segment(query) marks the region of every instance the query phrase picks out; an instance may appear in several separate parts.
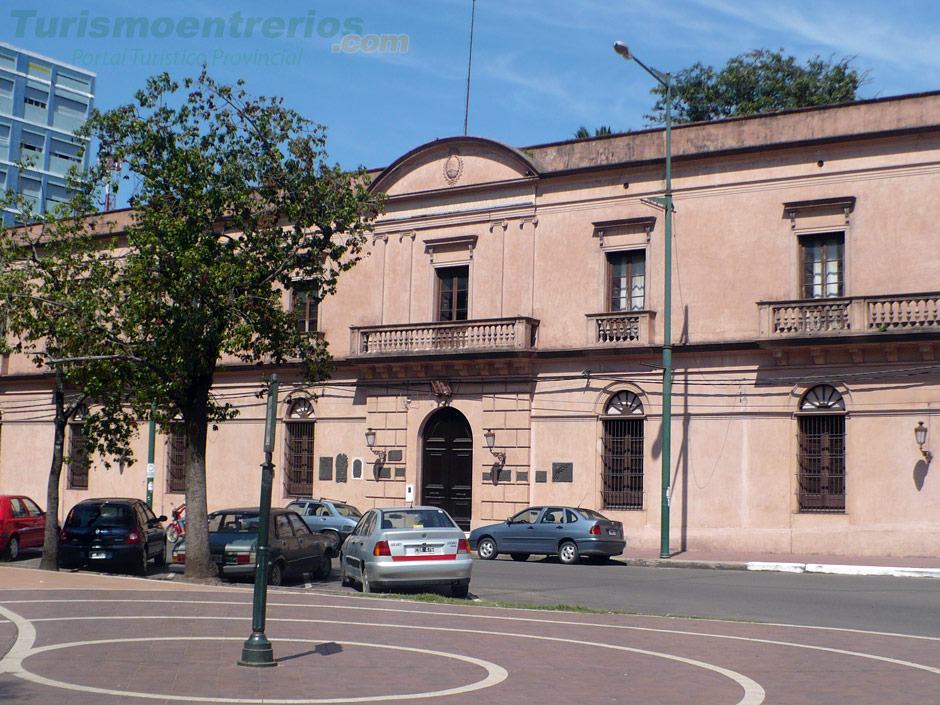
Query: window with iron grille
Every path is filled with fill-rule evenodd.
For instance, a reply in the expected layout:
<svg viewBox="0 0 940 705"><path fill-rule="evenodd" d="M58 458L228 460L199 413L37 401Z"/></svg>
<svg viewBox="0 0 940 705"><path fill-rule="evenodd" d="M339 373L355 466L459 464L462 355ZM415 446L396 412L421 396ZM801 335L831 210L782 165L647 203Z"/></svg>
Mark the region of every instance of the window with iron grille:
<svg viewBox="0 0 940 705"><path fill-rule="evenodd" d="M318 314L319 298L314 291L301 285L292 291L292 309L295 319L295 324L299 332L305 334L314 334L318 332L319 328Z"/></svg>
<svg viewBox="0 0 940 705"><path fill-rule="evenodd" d="M284 491L286 496L311 497L313 492L315 419L312 405L308 399L300 399L289 405L288 418L285 424L286 452L284 468Z"/></svg>
<svg viewBox="0 0 940 705"><path fill-rule="evenodd" d="M818 298L841 297L844 291L844 233L830 233L817 236L804 236L800 238L802 266L802 279L801 284L802 298L809 299Z"/></svg>
<svg viewBox="0 0 940 705"><path fill-rule="evenodd" d="M167 485L166 492L171 493L186 493L186 470L188 451L188 440L184 429L181 424L177 424L172 427L167 440L166 448L167 452L166 462L167 472Z"/></svg>
<svg viewBox="0 0 940 705"><path fill-rule="evenodd" d="M641 310L645 308L645 252L640 251L608 253L608 306L610 312L621 312L633 310Z"/></svg>
<svg viewBox="0 0 940 705"><path fill-rule="evenodd" d="M639 510L643 509L644 481L643 455L644 451L644 421L642 404L636 394L625 390L615 395L607 405L603 421L602 468L601 488L603 508L615 510Z"/></svg>
<svg viewBox="0 0 940 705"><path fill-rule="evenodd" d="M800 513L844 513L846 488L845 475L845 424L844 401L838 391L828 385L821 385L810 390L800 404L801 414L798 418L799 471L798 484L798 502Z"/></svg>
<svg viewBox="0 0 940 705"><path fill-rule="evenodd" d="M87 441L83 429L84 416L81 420L69 424L68 460L67 485L69 489L87 490L89 486L90 455Z"/></svg>
<svg viewBox="0 0 940 705"><path fill-rule="evenodd" d="M438 268L436 272L438 279L439 292L438 307L438 320L443 321L451 321L468 320L469 266L452 267Z"/></svg>

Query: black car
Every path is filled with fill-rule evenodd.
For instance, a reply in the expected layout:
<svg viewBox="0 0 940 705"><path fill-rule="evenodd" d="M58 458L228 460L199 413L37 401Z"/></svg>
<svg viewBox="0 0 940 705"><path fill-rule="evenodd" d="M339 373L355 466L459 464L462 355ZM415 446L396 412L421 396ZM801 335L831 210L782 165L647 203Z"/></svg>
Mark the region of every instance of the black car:
<svg viewBox="0 0 940 705"><path fill-rule="evenodd" d="M294 510L271 507L269 529L269 562L268 585L281 585L285 577L298 576L309 573L318 580L326 580L330 576L333 556L339 552L334 537L312 531ZM223 578L255 578L260 510L254 507L226 509L211 513L208 517L209 543L211 559L217 564L219 576ZM171 572L181 572L185 569L186 551L185 537L172 550Z"/></svg>
<svg viewBox="0 0 940 705"><path fill-rule="evenodd" d="M167 521L165 516L157 517L144 500L129 498L100 498L85 500L77 504L69 511L60 535L59 566L65 568L98 567L115 567L146 575L149 560L153 559L156 565L164 565L166 558L166 533L162 522Z"/></svg>

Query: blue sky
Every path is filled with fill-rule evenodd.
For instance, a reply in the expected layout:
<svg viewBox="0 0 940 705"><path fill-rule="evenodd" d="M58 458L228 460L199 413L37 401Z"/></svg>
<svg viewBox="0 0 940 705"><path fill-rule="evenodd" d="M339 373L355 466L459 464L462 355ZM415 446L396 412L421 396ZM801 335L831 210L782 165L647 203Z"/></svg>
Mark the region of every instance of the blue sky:
<svg viewBox="0 0 940 705"><path fill-rule="evenodd" d="M223 81L244 78L254 94L278 95L305 116L327 126L329 157L347 167L381 167L426 141L463 133L471 0L323 0L248 2L233 0L171 0L150 4L130 4L124 0L95 2L6 0L0 10L0 40L93 70L98 76L96 106L106 110L128 101L147 76L165 70L177 77L198 74L200 56L208 60L210 74ZM652 80L638 65L621 60L610 47L615 40L624 40L642 61L663 71L677 71L698 61L718 67L731 57L754 48L782 49L803 61L815 55L855 56L854 66L870 73L861 97L880 97L940 89L940 4L923 1L741 0L477 0L468 133L522 146L569 139L579 126L640 129L652 104ZM79 36L78 23L56 26L56 37L41 36L38 21L70 17L100 19L99 30L113 33L118 18L142 17L155 24L146 36L93 38L87 24L85 36ZM333 51L345 29L360 35L407 35L407 52ZM184 36L220 17L230 36L206 38ZM258 18L250 38L244 37L247 18ZM231 37L232 18L237 11L241 22ZM297 18L293 37L287 36L291 18Z"/></svg>

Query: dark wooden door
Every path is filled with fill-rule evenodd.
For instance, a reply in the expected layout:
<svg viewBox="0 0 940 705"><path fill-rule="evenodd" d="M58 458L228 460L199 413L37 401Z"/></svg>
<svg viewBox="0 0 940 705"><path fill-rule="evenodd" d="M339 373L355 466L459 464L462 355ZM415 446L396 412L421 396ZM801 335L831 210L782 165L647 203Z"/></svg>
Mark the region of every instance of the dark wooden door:
<svg viewBox="0 0 940 705"><path fill-rule="evenodd" d="M472 494L472 434L466 418L458 411L450 407L445 407L434 414L427 424L424 432L422 500L422 504L440 507L448 512L462 529L469 530L471 514Z"/></svg>

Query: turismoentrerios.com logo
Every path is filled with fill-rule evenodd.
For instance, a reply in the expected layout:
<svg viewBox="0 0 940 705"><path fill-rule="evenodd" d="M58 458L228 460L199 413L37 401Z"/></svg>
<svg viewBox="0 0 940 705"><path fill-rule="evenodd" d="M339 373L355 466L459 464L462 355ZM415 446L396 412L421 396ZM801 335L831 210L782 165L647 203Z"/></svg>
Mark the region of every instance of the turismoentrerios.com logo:
<svg viewBox="0 0 940 705"><path fill-rule="evenodd" d="M363 18L317 17L315 10L309 10L305 15L287 16L253 16L237 11L227 16L203 17L155 17L92 15L88 9L69 16L42 15L35 9L14 9L9 13L15 24L14 34L18 38L64 38L98 40L157 38L205 39L337 39L332 48L332 52L404 53L408 51L409 36L405 34L383 34L365 33Z"/></svg>

